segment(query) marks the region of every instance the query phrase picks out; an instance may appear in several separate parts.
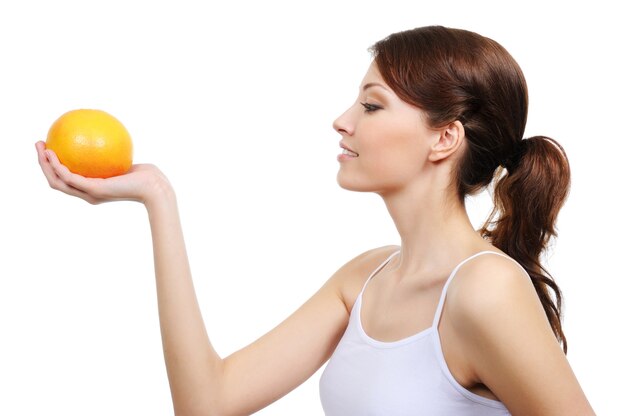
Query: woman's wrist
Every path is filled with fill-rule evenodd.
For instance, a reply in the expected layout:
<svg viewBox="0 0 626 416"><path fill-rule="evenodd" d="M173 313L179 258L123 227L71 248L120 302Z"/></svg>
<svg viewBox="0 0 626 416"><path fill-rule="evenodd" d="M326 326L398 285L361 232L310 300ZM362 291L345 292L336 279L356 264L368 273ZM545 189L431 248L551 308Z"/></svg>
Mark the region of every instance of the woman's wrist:
<svg viewBox="0 0 626 416"><path fill-rule="evenodd" d="M168 205L176 202L176 198L174 190L170 182L163 174L159 172L159 175L156 175L150 186L147 187L146 192L141 201L149 212L162 205Z"/></svg>

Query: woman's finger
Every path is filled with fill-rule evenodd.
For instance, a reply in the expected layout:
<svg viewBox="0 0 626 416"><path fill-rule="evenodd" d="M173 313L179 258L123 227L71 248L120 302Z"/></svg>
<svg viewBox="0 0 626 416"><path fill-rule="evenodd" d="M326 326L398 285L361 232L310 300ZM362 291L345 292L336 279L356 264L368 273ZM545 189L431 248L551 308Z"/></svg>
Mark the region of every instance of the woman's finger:
<svg viewBox="0 0 626 416"><path fill-rule="evenodd" d="M55 172L50 162L46 153L45 146L42 142L37 142L36 146L38 153L38 160L41 168L49 184L53 189L62 190L62 182Z"/></svg>
<svg viewBox="0 0 626 416"><path fill-rule="evenodd" d="M69 183L67 178L71 178L72 173L64 166L60 163L54 152L45 149L45 144L39 141L36 145L38 156L38 161L50 187L70 195L83 199L92 204L99 203L98 199L86 192L72 185L71 181L76 179L72 178Z"/></svg>
<svg viewBox="0 0 626 416"><path fill-rule="evenodd" d="M55 153L51 150L47 149L46 152L47 157L56 175L66 184L76 189L89 193L94 189L92 183L98 179L96 178L86 178L80 175L71 172L66 166L61 163Z"/></svg>

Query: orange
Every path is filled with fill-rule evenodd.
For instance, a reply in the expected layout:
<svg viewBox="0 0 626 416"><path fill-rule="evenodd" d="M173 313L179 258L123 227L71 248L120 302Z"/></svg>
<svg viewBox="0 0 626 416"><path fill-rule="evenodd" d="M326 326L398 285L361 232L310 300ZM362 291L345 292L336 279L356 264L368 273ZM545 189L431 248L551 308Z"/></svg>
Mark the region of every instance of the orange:
<svg viewBox="0 0 626 416"><path fill-rule="evenodd" d="M129 170L132 164L133 147L129 133L121 122L111 115L101 110L87 109L80 109L67 112L57 119L49 129L45 147L54 151L62 164L66 166L71 172L87 177L105 178L124 174Z"/></svg>

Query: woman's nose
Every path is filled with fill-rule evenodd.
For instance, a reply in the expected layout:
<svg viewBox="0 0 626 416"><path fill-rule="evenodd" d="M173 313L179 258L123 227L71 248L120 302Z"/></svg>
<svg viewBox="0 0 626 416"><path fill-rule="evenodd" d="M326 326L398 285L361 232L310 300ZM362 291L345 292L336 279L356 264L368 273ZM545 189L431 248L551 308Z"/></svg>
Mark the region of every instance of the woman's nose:
<svg viewBox="0 0 626 416"><path fill-rule="evenodd" d="M354 124L350 117L350 109L348 109L333 122L333 129L342 135L352 135L354 131Z"/></svg>

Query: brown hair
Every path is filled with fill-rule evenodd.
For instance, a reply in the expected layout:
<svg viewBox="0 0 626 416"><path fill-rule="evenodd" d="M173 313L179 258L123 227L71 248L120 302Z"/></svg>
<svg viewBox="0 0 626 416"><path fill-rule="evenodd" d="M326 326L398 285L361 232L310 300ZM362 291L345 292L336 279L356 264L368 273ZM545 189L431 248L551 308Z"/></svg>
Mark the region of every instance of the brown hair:
<svg viewBox="0 0 626 416"><path fill-rule="evenodd" d="M376 43L370 48L383 79L401 99L424 110L432 127L442 127L458 119L464 125L467 147L456 168L452 185L461 201L491 184L494 179L494 209L480 231L481 235L521 264L530 276L556 338L567 353L567 342L561 326L561 292L554 280L540 262L540 256L553 236L557 235L555 227L556 217L569 193L570 177L569 163L563 148L554 140L544 136L539 136L523 139L527 116L528 98L526 82L520 67L506 50L496 42L473 32L436 26L431 26L395 33Z"/></svg>

